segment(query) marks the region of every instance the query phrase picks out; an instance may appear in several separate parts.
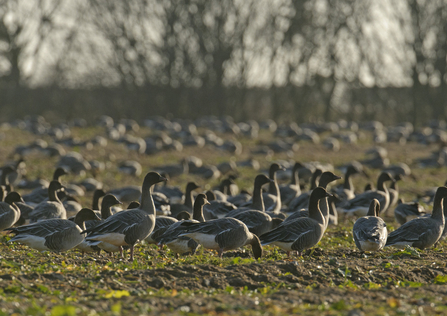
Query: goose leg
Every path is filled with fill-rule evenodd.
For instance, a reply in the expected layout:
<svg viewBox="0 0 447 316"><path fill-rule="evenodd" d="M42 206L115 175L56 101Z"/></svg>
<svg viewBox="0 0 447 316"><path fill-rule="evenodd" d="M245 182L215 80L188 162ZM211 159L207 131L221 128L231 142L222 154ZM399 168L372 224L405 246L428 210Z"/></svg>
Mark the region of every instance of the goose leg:
<svg viewBox="0 0 447 316"><path fill-rule="evenodd" d="M218 251L218 255L221 260L223 255L223 250L221 247Z"/></svg>
<svg viewBox="0 0 447 316"><path fill-rule="evenodd" d="M121 258L124 258L123 254L123 250L122 246L119 246L119 249Z"/></svg>
<svg viewBox="0 0 447 316"><path fill-rule="evenodd" d="M130 261L133 261L134 259L134 245L130 246Z"/></svg>

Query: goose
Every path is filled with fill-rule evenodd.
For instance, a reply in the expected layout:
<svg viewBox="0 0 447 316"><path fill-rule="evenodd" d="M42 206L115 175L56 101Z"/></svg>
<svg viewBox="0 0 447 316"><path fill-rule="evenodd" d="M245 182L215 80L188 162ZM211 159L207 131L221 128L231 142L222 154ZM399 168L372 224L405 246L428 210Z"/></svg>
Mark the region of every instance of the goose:
<svg viewBox="0 0 447 316"><path fill-rule="evenodd" d="M375 198L378 200L381 206L381 213L386 211L389 205L390 199L388 191L385 182L390 181L394 181L390 174L386 172L382 172L378 179L377 186L377 190L373 190L367 191L358 195L353 199L347 201L343 204L338 207L337 209L340 213L345 214L345 213L352 214L359 216L365 216L369 209L369 205L371 201Z"/></svg>
<svg viewBox="0 0 447 316"><path fill-rule="evenodd" d="M142 193L141 188L140 186L130 185L132 186L128 186L120 188L113 189L108 191L108 193L112 194L115 196L121 201L125 203L129 203L133 201L141 199L140 198Z"/></svg>
<svg viewBox="0 0 447 316"><path fill-rule="evenodd" d="M311 193L318 185L318 180L319 178L322 174L323 173L321 169L317 168L312 175L311 182L311 186L310 191L304 192L295 198L289 203L288 212L291 213L308 207L309 199Z"/></svg>
<svg viewBox="0 0 447 316"><path fill-rule="evenodd" d="M273 180L262 174L260 174L255 177L254 183L253 196L251 201L249 201L242 206L234 210L233 210L226 214L226 217L232 217L237 214L244 211L251 210L257 210L265 213L265 208L263 198L262 190L262 186L266 184L271 182Z"/></svg>
<svg viewBox="0 0 447 316"><path fill-rule="evenodd" d="M360 172L358 168L352 164L347 167L347 168L345 173L344 182L341 188L335 188L334 192L337 196L340 201L342 202L344 201L353 199L355 197L354 188L352 181L352 176Z"/></svg>
<svg viewBox="0 0 447 316"><path fill-rule="evenodd" d="M299 183L299 170L302 166L302 164L298 162L296 162L293 167L292 172L291 180L290 184L286 185L283 185L279 187L280 191L281 199L282 204L287 205L295 198L301 194L301 191Z"/></svg>
<svg viewBox="0 0 447 316"><path fill-rule="evenodd" d="M358 249L362 252L369 251L377 251L383 248L386 243L388 234L386 225L382 218L379 217L380 208L380 204L377 199L373 199L370 204L367 216L358 218L354 224L353 229L353 235L355 243Z"/></svg>
<svg viewBox="0 0 447 316"><path fill-rule="evenodd" d="M178 221L177 219L169 216L157 216L156 219L155 226L153 232L145 239L147 243L152 244L157 244L160 236L172 225Z"/></svg>
<svg viewBox="0 0 447 316"><path fill-rule="evenodd" d="M334 216L331 212L330 206L332 206L332 202L329 206L329 199L323 198L325 199L320 200L319 205L321 211L325 221L325 230L329 224L330 217L335 222ZM341 179L341 177L337 176L330 171L325 171L321 176L319 182L319 186L326 190L328 184L334 181ZM286 218L285 222L294 220L300 217L308 217L309 211L307 207L298 211L293 212ZM334 197L331 195L331 203Z"/></svg>
<svg viewBox="0 0 447 316"><path fill-rule="evenodd" d="M6 197L4 202L0 202L0 231L8 228L14 225L19 219L21 214L20 210L15 203L19 202L23 202L23 200L19 193L14 191L9 193Z"/></svg>
<svg viewBox="0 0 447 316"><path fill-rule="evenodd" d="M434 245L441 237L444 230L445 222L443 208L443 199L447 197L447 187L439 187L436 192L434 202L432 215L428 217L419 217L405 223L397 229L390 233L387 240L386 246L409 246L421 249L428 248Z"/></svg>
<svg viewBox="0 0 447 316"><path fill-rule="evenodd" d="M269 169L269 177L272 181L269 183L268 192L263 193L263 198L266 212L279 213L282 205L281 202L281 197L276 175L277 171L282 170L286 170L277 163L272 163Z"/></svg>
<svg viewBox="0 0 447 316"><path fill-rule="evenodd" d="M303 217L292 221L286 222L271 231L260 236L260 238L262 245L272 244L277 246L286 251L288 256L290 255L290 251L297 251L300 256L303 251L316 245L321 239L325 230L325 221L319 207L319 201L324 198L332 196L322 187L317 187L312 192L310 196L309 207L309 217Z"/></svg>
<svg viewBox="0 0 447 316"><path fill-rule="evenodd" d="M49 199L48 201L44 201L36 205L33 211L29 215L30 223L33 223L42 220L54 218L67 219L67 214L65 208L59 199L57 195L57 191L64 190L60 182L56 180L52 180L48 188L48 195Z"/></svg>
<svg viewBox="0 0 447 316"><path fill-rule="evenodd" d="M174 253L181 254L194 253L199 245L194 241L189 238L185 237L179 237L185 230L184 224L185 226L189 223L197 223L206 222L203 213L203 207L209 203L205 195L200 193L196 198L194 205L194 211L192 220L187 220L179 221L170 226L166 230L162 235L157 238L155 237L154 239L158 240L158 244L161 245L166 244Z"/></svg>
<svg viewBox="0 0 447 316"><path fill-rule="evenodd" d="M82 209L76 216L74 222L66 219L50 219L23 226L10 229L9 232L16 235L8 242L19 242L39 251L44 251L63 252L71 249L81 243L84 239L84 235L81 233L85 228L84 222L87 220L99 220L96 214L90 209Z"/></svg>
<svg viewBox="0 0 447 316"><path fill-rule="evenodd" d="M192 191L200 187L195 183L193 182L188 182L186 186L184 203L180 204L171 204L170 210L171 212L171 216L176 217L179 213L183 211L187 211L188 213L192 213L193 207L193 193Z"/></svg>
<svg viewBox="0 0 447 316"><path fill-rule="evenodd" d="M180 237L185 236L193 239L207 249L217 250L219 258L222 258L223 252L237 249L246 245L251 244L253 253L255 259L262 257L263 251L259 238L255 234L251 233L244 223L234 218L223 218L201 223L185 223L186 231L180 235Z"/></svg>
<svg viewBox="0 0 447 316"><path fill-rule="evenodd" d="M422 205L421 205L417 202L409 202L405 203L402 198L400 198L397 204L398 204L394 210L394 216L396 221L401 225L402 225L411 220L426 214L426 212Z"/></svg>
<svg viewBox="0 0 447 316"><path fill-rule="evenodd" d="M83 231L88 233L86 240L94 240L106 242L119 247L122 256L122 246L130 246L130 260L133 261L134 245L147 237L153 231L155 224L155 208L151 193L153 185L167 179L155 172L150 172L145 176L142 187L141 207L114 214L93 228Z"/></svg>

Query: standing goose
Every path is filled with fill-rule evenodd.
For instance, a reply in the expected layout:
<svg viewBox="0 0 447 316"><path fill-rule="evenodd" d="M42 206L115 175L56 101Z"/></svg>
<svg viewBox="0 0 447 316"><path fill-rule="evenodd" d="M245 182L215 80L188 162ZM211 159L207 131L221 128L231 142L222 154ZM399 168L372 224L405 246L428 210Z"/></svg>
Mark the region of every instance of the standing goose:
<svg viewBox="0 0 447 316"><path fill-rule="evenodd" d="M383 248L386 243L388 234L386 225L382 218L379 217L380 207L379 201L377 199L373 199L370 204L367 216L359 218L355 223L353 227L353 235L355 243L357 247L361 252L370 251L377 251Z"/></svg>
<svg viewBox="0 0 447 316"><path fill-rule="evenodd" d="M323 173L321 169L316 169L312 174L310 191L304 192L302 193L291 201L288 208L288 212L291 213L298 211L304 208L307 208L309 204L309 198L311 194L311 193L319 184L318 185L318 180L319 178L322 174Z"/></svg>
<svg viewBox="0 0 447 316"><path fill-rule="evenodd" d="M352 181L352 176L360 172L358 167L352 164L350 164L347 168L345 173L344 182L341 188L336 188L335 193L336 193L339 200L344 201L353 199L355 197L354 188Z"/></svg>
<svg viewBox="0 0 447 316"><path fill-rule="evenodd" d="M356 196L355 198L348 201L338 207L338 210L342 213L346 213L353 214L357 216L364 216L367 214L371 200L376 199L378 200L381 206L380 213L386 211L389 205L390 199L388 190L385 184L386 181L395 181L388 172L382 172L378 179L377 186L377 190L370 190Z"/></svg>
<svg viewBox="0 0 447 316"><path fill-rule="evenodd" d="M130 260L133 260L134 245L147 237L153 231L155 224L155 208L151 193L154 184L167 180L155 172L150 172L145 176L142 187L141 204L139 208L133 209L123 212L116 213L95 227L84 231L88 233L86 240L99 240L119 247L122 256L122 246L130 246Z"/></svg>
<svg viewBox="0 0 447 316"><path fill-rule="evenodd" d="M48 201L44 201L36 205L33 211L29 214L30 224L41 220L50 219L54 218L67 219L66 209L58 198L57 193L59 190L63 190L63 187L59 181L54 180L50 182L48 189Z"/></svg>
<svg viewBox="0 0 447 316"><path fill-rule="evenodd" d="M252 246L253 255L257 259L261 257L263 252L261 244L258 237L249 231L246 225L242 222L233 218L224 218L202 223L186 223L186 232L180 235L190 237L207 249L217 250L221 259L224 251L234 250L249 244Z"/></svg>
<svg viewBox="0 0 447 316"><path fill-rule="evenodd" d="M387 240L386 246L409 246L421 249L428 248L434 245L441 237L444 230L445 222L443 208L443 199L447 197L447 187L439 187L436 192L434 202L433 211L430 217L419 217L405 223L397 229L390 233Z"/></svg>
<svg viewBox="0 0 447 316"><path fill-rule="evenodd" d="M252 209L253 210L258 210L264 212L265 210L262 191L262 186L273 181L263 174L260 174L255 177L254 184L253 195L252 199L237 209L230 211L227 215L227 217L231 217L236 214L240 212Z"/></svg>
<svg viewBox="0 0 447 316"><path fill-rule="evenodd" d="M90 209L82 209L76 216L74 222L69 220L61 219L50 219L24 226L11 229L10 232L17 234L8 242L19 242L40 251L48 251L61 252L66 251L76 246L84 240L84 236L81 232L85 229L84 221L89 220L99 220L96 214Z"/></svg>
<svg viewBox="0 0 447 316"><path fill-rule="evenodd" d="M301 191L299 183L299 170L302 166L302 164L298 162L296 162L293 167L292 172L291 180L290 184L279 186L280 191L281 199L282 204L287 205L295 198L301 194Z"/></svg>
<svg viewBox="0 0 447 316"><path fill-rule="evenodd" d="M159 242L157 243L160 245L166 244L174 253L181 254L194 253L199 245L195 241L187 237L180 237L181 234L185 232L185 226L189 223L201 223L206 221L203 214L203 207L209 203L204 194L199 194L196 198L194 205L194 211L192 220L187 220L179 221L173 224L167 228L163 234L158 237L152 238Z"/></svg>
<svg viewBox="0 0 447 316"><path fill-rule="evenodd" d="M328 184L334 181L341 179L341 177L337 176L330 171L325 171L321 176L319 182L319 186L326 190ZM328 198L324 198L319 201L319 206L325 221L325 229L328 225L330 216L334 217L330 210ZM309 211L307 207L298 211L293 212L291 215L286 218L285 222L292 221L300 217L309 217Z"/></svg>
<svg viewBox="0 0 447 316"><path fill-rule="evenodd" d="M325 230L325 221L319 207L319 201L324 198L332 196L322 187L318 187L312 191L309 203L309 217L302 217L292 221L286 222L269 232L259 237L263 246L264 245L273 244L286 251L289 257L291 251L298 251L299 256L305 250L315 246L321 239Z"/></svg>
<svg viewBox="0 0 447 316"><path fill-rule="evenodd" d="M277 171L282 170L286 170L277 163L272 163L269 169L269 177L271 181L269 184L268 192L263 193L263 198L266 212L279 213L282 205L281 202L281 197L276 175Z"/></svg>
<svg viewBox="0 0 447 316"><path fill-rule="evenodd" d="M256 210L249 210L238 213L230 217L237 219L241 221L246 225L250 232L258 236L260 236L265 233L275 228L283 222L283 220L279 218L273 218L265 212L260 211Z"/></svg>
<svg viewBox="0 0 447 316"><path fill-rule="evenodd" d="M4 202L0 202L0 231L8 228L14 225L19 219L21 214L20 210L15 203L18 202L24 202L19 193L13 191L9 193L6 197Z"/></svg>
<svg viewBox="0 0 447 316"><path fill-rule="evenodd" d="M104 197L107 194L101 189L96 189L93 194L92 205L92 210L99 210L99 202L100 198Z"/></svg>
<svg viewBox="0 0 447 316"><path fill-rule="evenodd" d="M191 214L193 209L193 193L192 191L200 187L195 183L193 182L188 182L186 186L184 203L180 204L172 204L170 208L171 214L172 217L176 217L177 215L183 211L185 211Z"/></svg>

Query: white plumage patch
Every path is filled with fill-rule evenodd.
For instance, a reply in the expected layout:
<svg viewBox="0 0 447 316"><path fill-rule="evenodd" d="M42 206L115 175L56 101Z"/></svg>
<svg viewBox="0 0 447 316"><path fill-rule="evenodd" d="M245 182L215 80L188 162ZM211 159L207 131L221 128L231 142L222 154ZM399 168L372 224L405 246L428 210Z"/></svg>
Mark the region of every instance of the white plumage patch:
<svg viewBox="0 0 447 316"><path fill-rule="evenodd" d="M188 245L189 240L187 239L178 239L166 244L172 251L176 253L183 254L191 251L190 247Z"/></svg>
<svg viewBox="0 0 447 316"><path fill-rule="evenodd" d="M117 246L123 246L128 245L124 240L125 236L124 234L116 233L108 233L104 234L88 237L88 240L98 240ZM98 247L102 248L99 244Z"/></svg>
<svg viewBox="0 0 447 316"><path fill-rule="evenodd" d="M31 235L20 235L11 239L9 242L19 242L26 245L39 251L48 251L49 249L44 245L46 241L44 237L39 237Z"/></svg>
<svg viewBox="0 0 447 316"><path fill-rule="evenodd" d="M275 245L277 246L285 251L293 251L291 247L292 247L293 242L285 242L275 241L270 244Z"/></svg>
<svg viewBox="0 0 447 316"><path fill-rule="evenodd" d="M202 245L204 248L209 249L219 250L220 248L218 244L215 240L216 236L214 235L207 234L196 232L194 233L190 233L183 235L193 239L198 243Z"/></svg>
<svg viewBox="0 0 447 316"><path fill-rule="evenodd" d="M381 249L381 245L379 242L367 241L359 241L361 248L362 251L368 251L372 252L373 251L377 251Z"/></svg>

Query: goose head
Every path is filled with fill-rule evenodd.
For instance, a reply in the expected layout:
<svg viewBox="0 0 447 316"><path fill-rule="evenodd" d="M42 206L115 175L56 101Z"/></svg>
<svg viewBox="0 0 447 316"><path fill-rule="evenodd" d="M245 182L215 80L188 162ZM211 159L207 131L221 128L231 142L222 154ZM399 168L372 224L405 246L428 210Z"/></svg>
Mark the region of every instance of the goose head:
<svg viewBox="0 0 447 316"><path fill-rule="evenodd" d="M188 182L186 187L186 191L189 192L199 188L201 187L194 182Z"/></svg>
<svg viewBox="0 0 447 316"><path fill-rule="evenodd" d="M21 196L18 192L13 191L6 195L5 202L11 205L13 205L13 203L20 202L25 203Z"/></svg>
<svg viewBox="0 0 447 316"><path fill-rule="evenodd" d="M321 199L328 197L332 197L332 194L330 194L322 187L316 187L312 192L310 196L309 206L312 205L317 205L319 204L315 203Z"/></svg>
<svg viewBox="0 0 447 316"><path fill-rule="evenodd" d="M205 222L205 219L203 215L203 206L208 204L209 206L210 202L207 199L205 195L206 194L198 194L195 200L194 204L193 215L193 219L197 220L200 222Z"/></svg>
<svg viewBox="0 0 447 316"><path fill-rule="evenodd" d="M216 200L216 197L214 192L210 190L207 190L205 194L208 201L212 201Z"/></svg>
<svg viewBox="0 0 447 316"><path fill-rule="evenodd" d="M76 224L82 228L84 228L84 222L90 220L101 220L91 209L87 208L82 208L76 215L74 221Z"/></svg>
<svg viewBox="0 0 447 316"><path fill-rule="evenodd" d="M107 196L106 194L102 200L102 202L101 206L104 207L109 207L120 204L124 204L116 198L113 194L107 194Z"/></svg>
<svg viewBox="0 0 447 316"><path fill-rule="evenodd" d="M141 204L137 201L133 201L128 205L127 209L134 209L139 208Z"/></svg>
<svg viewBox="0 0 447 316"><path fill-rule="evenodd" d="M64 175L67 175L68 173L68 172L65 168L61 167L59 167L54 171L53 176L53 180L60 181L60 177Z"/></svg>
<svg viewBox="0 0 447 316"><path fill-rule="evenodd" d="M268 177L262 174L258 175L257 175L254 182L256 188L257 187L261 187L265 184L272 182L274 180L272 180Z"/></svg>
<svg viewBox="0 0 447 316"><path fill-rule="evenodd" d="M341 179L341 177L336 175L333 173L329 171L327 171L323 173L322 174L319 181L319 186L325 188L326 188L329 183L337 180Z"/></svg>
<svg viewBox="0 0 447 316"><path fill-rule="evenodd" d="M248 243L250 243L252 247L253 255L255 258L256 259L261 258L263 254L263 249L261 245L261 243L258 237L254 234L252 234L252 238L250 242Z"/></svg>
<svg viewBox="0 0 447 316"><path fill-rule="evenodd" d="M369 209L367 215L368 216L375 216L375 217L379 216L380 210L380 203L377 199L373 199L370 204Z"/></svg>

